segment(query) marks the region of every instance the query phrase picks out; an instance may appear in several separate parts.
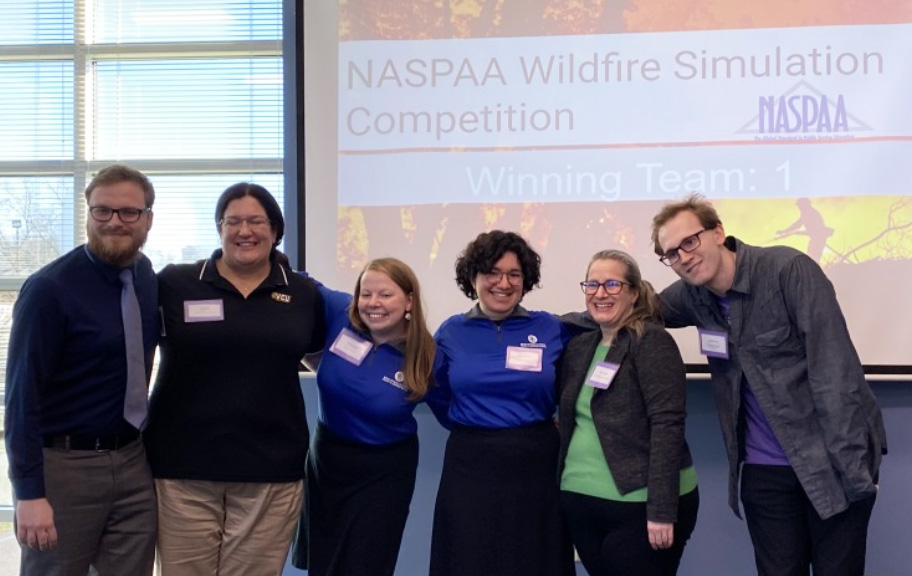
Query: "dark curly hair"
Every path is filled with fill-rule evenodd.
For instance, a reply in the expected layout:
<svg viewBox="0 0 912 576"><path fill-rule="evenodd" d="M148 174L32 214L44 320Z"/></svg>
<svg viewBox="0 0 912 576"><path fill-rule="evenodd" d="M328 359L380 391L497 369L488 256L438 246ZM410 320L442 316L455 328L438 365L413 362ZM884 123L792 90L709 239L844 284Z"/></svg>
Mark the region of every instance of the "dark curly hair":
<svg viewBox="0 0 912 576"><path fill-rule="evenodd" d="M457 285L466 296L474 300L478 298L474 283L478 274L491 272L497 262L508 252L514 253L519 261L523 278L523 296L539 285L541 273L541 257L519 234L498 230L480 234L468 244L457 259L455 267Z"/></svg>

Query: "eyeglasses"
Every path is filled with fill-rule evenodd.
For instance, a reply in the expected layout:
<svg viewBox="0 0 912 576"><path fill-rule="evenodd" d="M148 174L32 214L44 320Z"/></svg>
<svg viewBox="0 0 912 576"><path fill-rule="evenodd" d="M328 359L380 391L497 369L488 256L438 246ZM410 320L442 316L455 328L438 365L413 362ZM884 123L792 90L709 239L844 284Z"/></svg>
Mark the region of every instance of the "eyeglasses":
<svg viewBox="0 0 912 576"><path fill-rule="evenodd" d="M270 224L271 221L265 216L239 217L231 216L230 217L222 218L218 223L222 226L233 229L240 229L245 222L250 228L263 228Z"/></svg>
<svg viewBox="0 0 912 576"><path fill-rule="evenodd" d="M587 295L594 295L598 293L599 289L603 287L605 291L608 295L616 295L620 293L625 285L632 286L631 284L616 280L608 280L601 283L594 280L580 281L581 290Z"/></svg>
<svg viewBox="0 0 912 576"><path fill-rule="evenodd" d="M494 285L499 283L503 277L506 277L509 284L516 286L521 285L523 280L523 276L521 272L517 271L504 272L496 271L492 271L484 274L483 275L485 279L489 284Z"/></svg>
<svg viewBox="0 0 912 576"><path fill-rule="evenodd" d="M678 247L667 250L659 259L665 266L671 266L680 261L680 251L687 253L691 253L701 245L700 234L711 229L704 229L692 235L685 237Z"/></svg>
<svg viewBox="0 0 912 576"><path fill-rule="evenodd" d="M151 211L150 207L142 208L128 208L114 209L103 206L94 206L89 208L90 214L95 221L102 222L110 222L115 214L117 214L122 223L134 223L138 221L142 215Z"/></svg>

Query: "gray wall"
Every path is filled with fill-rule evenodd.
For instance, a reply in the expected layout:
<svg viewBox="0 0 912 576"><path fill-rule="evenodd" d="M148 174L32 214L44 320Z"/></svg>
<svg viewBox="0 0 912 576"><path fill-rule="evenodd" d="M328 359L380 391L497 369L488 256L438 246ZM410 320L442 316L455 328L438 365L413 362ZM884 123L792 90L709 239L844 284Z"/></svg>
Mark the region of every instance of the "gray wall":
<svg viewBox="0 0 912 576"><path fill-rule="evenodd" d="M729 575L738 576L755 574L751 547L745 524L733 515L727 505L727 467L709 383L705 381L689 382L687 435L697 468L701 494L701 507L696 530L685 551L679 576ZM868 543L867 574L879 576L912 576L912 552L908 543L907 519L912 518L912 500L905 491L912 481L912 382L873 382L873 387L884 413L890 452L885 458L880 480L881 490L873 514ZM423 405L418 412L421 449L418 481L395 576L423 576L427 574L430 537L435 494L441 468L446 434ZM309 420L312 425L316 417L316 394L313 380L304 380ZM290 567L285 572L285 576L302 575L307 573ZM578 575L587 574L580 565Z"/></svg>

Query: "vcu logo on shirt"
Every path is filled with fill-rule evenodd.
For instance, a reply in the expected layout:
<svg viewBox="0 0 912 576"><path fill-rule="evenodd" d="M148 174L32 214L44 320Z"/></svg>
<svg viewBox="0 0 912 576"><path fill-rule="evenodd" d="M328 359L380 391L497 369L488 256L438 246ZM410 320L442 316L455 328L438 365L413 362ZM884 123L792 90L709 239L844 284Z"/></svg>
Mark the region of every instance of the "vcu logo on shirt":
<svg viewBox="0 0 912 576"><path fill-rule="evenodd" d="M292 297L288 294L283 294L276 292L271 293L271 298L276 301L282 303L287 303L285 304L291 303Z"/></svg>

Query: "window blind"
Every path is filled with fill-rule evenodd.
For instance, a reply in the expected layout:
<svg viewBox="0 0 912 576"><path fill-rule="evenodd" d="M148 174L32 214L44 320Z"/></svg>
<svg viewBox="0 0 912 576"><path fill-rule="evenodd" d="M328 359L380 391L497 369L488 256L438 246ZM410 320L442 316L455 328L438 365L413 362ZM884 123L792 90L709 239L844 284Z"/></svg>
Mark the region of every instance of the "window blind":
<svg viewBox="0 0 912 576"><path fill-rule="evenodd" d="M98 169L118 161L145 171L156 187L155 219L145 250L156 268L206 257L219 245L213 215L216 198L227 186L241 180L261 183L283 203L283 129L282 0L1 0L0 5L0 155L0 372L4 377L12 307L19 286L30 273L85 241L84 187ZM12 504L5 473L0 480L0 506Z"/></svg>

